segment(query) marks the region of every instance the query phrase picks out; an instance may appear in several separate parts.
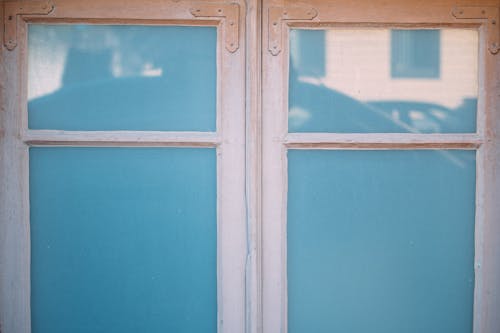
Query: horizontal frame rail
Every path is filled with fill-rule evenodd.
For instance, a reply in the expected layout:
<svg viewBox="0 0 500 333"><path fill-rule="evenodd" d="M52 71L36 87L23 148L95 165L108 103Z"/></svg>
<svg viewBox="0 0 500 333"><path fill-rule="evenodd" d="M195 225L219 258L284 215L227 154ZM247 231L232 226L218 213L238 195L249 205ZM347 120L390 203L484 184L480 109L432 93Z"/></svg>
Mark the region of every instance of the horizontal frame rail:
<svg viewBox="0 0 500 333"><path fill-rule="evenodd" d="M482 145L484 140L478 134L418 134L396 133L369 133L365 134L329 133L292 133L285 136L284 143L288 148L301 149L477 149Z"/></svg>
<svg viewBox="0 0 500 333"><path fill-rule="evenodd" d="M48 146L52 145L63 146L154 146L177 147L215 147L219 145L221 141L217 133L211 132L174 132L152 131L70 131L48 130L29 130L23 134L22 138L24 143L33 146Z"/></svg>

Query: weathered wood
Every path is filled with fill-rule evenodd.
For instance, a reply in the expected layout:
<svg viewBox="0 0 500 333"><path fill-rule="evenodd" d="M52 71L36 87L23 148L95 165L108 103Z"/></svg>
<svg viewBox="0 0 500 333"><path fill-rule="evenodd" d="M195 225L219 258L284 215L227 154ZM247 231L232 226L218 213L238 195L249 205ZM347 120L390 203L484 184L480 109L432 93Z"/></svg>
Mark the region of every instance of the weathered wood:
<svg viewBox="0 0 500 333"><path fill-rule="evenodd" d="M484 101L480 109L483 114L478 120L478 124L482 129L485 139L485 143L478 152L477 159L476 220L475 249L475 269L476 273L474 311L474 333L492 333L500 331L500 283L500 262L497 257L500 252L500 121L500 57L487 52L481 46L480 69L482 78L480 88L481 96ZM487 41L481 40L484 46Z"/></svg>
<svg viewBox="0 0 500 333"><path fill-rule="evenodd" d="M500 326L500 263L497 258L500 251L500 115L500 59L488 52L488 40L492 40L492 22L484 18L460 19L453 15L456 0L356 0L306 0L299 5L317 9L317 16L311 19L284 22L278 38L281 42L281 52L275 56L269 53L269 8L298 7L296 0L202 1L212 5L237 3L239 7L238 49L231 53L224 43L220 17L193 17L191 10L196 2L185 0L54 0L55 9L48 15L21 15L16 27L18 46L12 52L3 47L0 52L0 290L0 331L4 333L27 333L31 332L30 313L30 259L28 173L28 145L117 146L165 146L216 147L218 156L218 332L287 333L286 228L287 167L286 149L478 149L477 166L475 256L476 271L474 315L474 333L498 333ZM26 89L26 22L218 26L217 133L178 132L76 132L27 130ZM355 27L459 27L478 28L480 33L479 95L476 134L287 134L288 27L326 28L334 26ZM499 7L499 0L463 0L459 6ZM4 26L4 6L0 6L0 26Z"/></svg>
<svg viewBox="0 0 500 333"><path fill-rule="evenodd" d="M403 133L367 134L348 134L326 133L290 133L283 139L283 143L289 148L302 149L474 149L479 148L483 141L477 134L407 134Z"/></svg>
<svg viewBox="0 0 500 333"><path fill-rule="evenodd" d="M213 147L219 145L221 141L217 133L201 132L167 132L145 131L67 131L45 130L28 130L22 137L24 142L29 145L36 146L50 145L73 146L166 146Z"/></svg>
<svg viewBox="0 0 500 333"><path fill-rule="evenodd" d="M2 99L0 155L0 174L2 183L0 193L0 332L5 333L30 333L30 260L28 174L28 149L30 145L53 146L120 146L213 147L217 148L217 217L218 233L217 252L218 332L245 332L245 283L247 246L245 182L245 102L246 44L241 42L238 49L231 53L225 48L221 17L193 17L190 11L200 1L178 0L169 1L151 0L142 1L126 0L87 1L59 0L54 2L55 7L50 15L23 15L17 26L17 47L11 52L2 47L1 78L0 95ZM217 65L217 117L215 133L184 132L122 131L87 131L27 130L27 22L123 24L218 26ZM245 15L238 14L237 41L243 41L246 35ZM205 3L224 3L232 8L236 6L244 13L246 9L244 1L209 1Z"/></svg>
<svg viewBox="0 0 500 333"><path fill-rule="evenodd" d="M246 70L247 80L246 99L247 103L246 122L246 185L247 215L246 219L247 227L247 241L246 284L246 333L262 333L262 227L261 223L262 219L262 141L261 137L262 109L261 91L262 87L261 74L261 40L262 0L248 0L247 5L247 59Z"/></svg>
<svg viewBox="0 0 500 333"><path fill-rule="evenodd" d="M425 28L453 27L462 28L478 28L480 37L479 90L478 95L477 134L359 134L287 133L288 121L288 28L282 30L282 51L276 56L263 52L263 221L263 333L287 332L286 222L287 174L286 149L468 149L477 150L476 225L475 237L476 267L476 277L474 311L474 333L492 333L500 330L500 291L500 265L496 254L500 253L500 180L497 174L500 167L499 139L500 127L499 75L500 59L491 52L492 41L497 38L498 32L493 30L491 6L498 10L500 3L496 0L466 0L459 3L451 0L414 0L410 1L384 0L360 0L356 1L334 0L311 0L298 3L292 0L269 0L264 2L263 13L270 8L281 8L293 6L308 6L317 10L318 15L312 19L284 22L285 27L316 29L327 29L332 27ZM453 10L457 5L466 6L487 7L490 13L488 17L461 19L453 15ZM267 47L268 33L264 28L263 35L263 47ZM263 15L263 27L270 26L270 18Z"/></svg>
<svg viewBox="0 0 500 333"><path fill-rule="evenodd" d="M30 255L29 224L28 179L27 175L28 161L27 148L21 141L19 137L21 120L19 110L21 109L19 96L20 74L19 70L23 55L21 47L9 52L3 44L0 53L0 167L0 331L4 333L31 333L30 304ZM4 15L0 15L1 25L2 27Z"/></svg>
<svg viewBox="0 0 500 333"><path fill-rule="evenodd" d="M219 124L217 129L222 141L218 149L217 171L218 175L218 257L219 275L218 279L219 307L219 332L223 333L240 332L245 332L245 264L247 252L246 217L245 176L245 68L246 45L242 43L234 53L228 52L221 36L218 40L218 94ZM245 15L239 15L239 39L243 40L246 34ZM245 2L239 1L241 12L246 12Z"/></svg>

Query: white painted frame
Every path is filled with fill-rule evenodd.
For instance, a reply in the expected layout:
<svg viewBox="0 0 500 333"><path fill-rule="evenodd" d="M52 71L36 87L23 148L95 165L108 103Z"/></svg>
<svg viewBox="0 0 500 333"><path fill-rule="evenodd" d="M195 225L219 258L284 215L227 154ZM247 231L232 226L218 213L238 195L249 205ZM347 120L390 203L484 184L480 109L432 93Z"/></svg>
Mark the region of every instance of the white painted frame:
<svg viewBox="0 0 500 333"><path fill-rule="evenodd" d="M97 147L120 146L150 147L154 146L215 148L217 156L217 273L218 333L244 332L246 323L245 284L245 271L247 247L245 180L245 52L244 37L246 33L245 20L246 4L242 1L149 0L145 1L123 0L99 0L83 2L79 0L56 0L41 4L54 5L54 10L48 15L29 15L17 16L17 47L8 51L3 42L0 53L1 63L0 72L1 76L0 95L1 106L0 121L0 270L0 333L31 333L30 294L30 234L29 211L29 146L88 146ZM217 27L217 111L216 132L120 131L85 131L29 130L27 124L27 25L31 22L57 24L64 23L212 26ZM222 10L240 10L235 23L239 28L237 37L240 43L236 49L229 50L225 42L229 19L219 16L196 17L191 13L194 9L210 5L221 6ZM1 28L6 22L3 13L8 6L0 3Z"/></svg>
<svg viewBox="0 0 500 333"><path fill-rule="evenodd" d="M284 333L288 332L287 305L287 237L286 233L287 195L287 149L339 149L362 150L399 149L465 149L477 151L476 192L474 324L473 333L500 333L500 262L497 257L500 252L500 148L500 84L500 55L491 53L488 48L497 35L499 2L495 0L471 0L458 2L451 0L419 0L409 1L387 0L333 0L329 1L313 0L298 2L287 0L264 0L263 16L262 101L262 248L262 304L263 309L262 324L264 333ZM408 28L425 27L458 27L477 28L479 32L479 88L477 122L477 132L472 134L406 134L384 133L365 134L353 133L288 133L288 90L289 28L323 29L336 26L349 27L404 27ZM458 5L465 6L484 8L492 13L492 19L479 19L459 20L452 14ZM280 35L282 43L275 48ZM277 36L273 29L280 31Z"/></svg>

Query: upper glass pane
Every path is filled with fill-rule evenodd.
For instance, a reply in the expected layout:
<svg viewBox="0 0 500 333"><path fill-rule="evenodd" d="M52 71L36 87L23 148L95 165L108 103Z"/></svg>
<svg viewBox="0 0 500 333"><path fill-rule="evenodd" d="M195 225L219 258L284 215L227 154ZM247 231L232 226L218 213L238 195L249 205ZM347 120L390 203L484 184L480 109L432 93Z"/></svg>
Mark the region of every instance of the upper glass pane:
<svg viewBox="0 0 500 333"><path fill-rule="evenodd" d="M95 25L29 25L28 115L30 129L89 130L152 130L175 131L216 131L216 47L217 33L214 27Z"/></svg>
<svg viewBox="0 0 500 333"><path fill-rule="evenodd" d="M443 29L397 30L370 28L362 29L337 28L325 30L309 30L293 29L290 33L289 96L289 132L385 133L444 133L475 132L478 91L478 31L470 29Z"/></svg>

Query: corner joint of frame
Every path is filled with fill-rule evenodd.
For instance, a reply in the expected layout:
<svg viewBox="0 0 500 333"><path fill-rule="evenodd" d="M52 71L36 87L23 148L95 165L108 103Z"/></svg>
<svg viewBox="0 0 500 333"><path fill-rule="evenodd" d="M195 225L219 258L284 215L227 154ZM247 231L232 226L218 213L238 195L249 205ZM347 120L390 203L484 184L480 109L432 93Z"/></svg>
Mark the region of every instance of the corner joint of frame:
<svg viewBox="0 0 500 333"><path fill-rule="evenodd" d="M4 9L4 32L3 30L4 46L11 51L15 49L17 45L17 28L18 18L23 15L47 15L54 11L55 6L51 0L30 0L24 1L7 1L3 3Z"/></svg>
<svg viewBox="0 0 500 333"><path fill-rule="evenodd" d="M268 11L268 50L273 56L277 56L281 52L282 46L282 30L283 22L290 21L301 21L305 20L308 21L312 20L318 16L318 12L315 8L309 7L271 7Z"/></svg>
<svg viewBox="0 0 500 333"><path fill-rule="evenodd" d="M222 22L222 26L226 49L231 53L236 52L239 48L239 33L240 5L236 3L226 4L208 3L200 2L194 4L190 10L191 15L197 18L216 18Z"/></svg>
<svg viewBox="0 0 500 333"><path fill-rule="evenodd" d="M491 6L490 7L476 6L457 6L453 8L452 13L453 17L458 20L464 20L485 22L487 27L488 49L491 54L497 54L500 50L500 8Z"/></svg>

